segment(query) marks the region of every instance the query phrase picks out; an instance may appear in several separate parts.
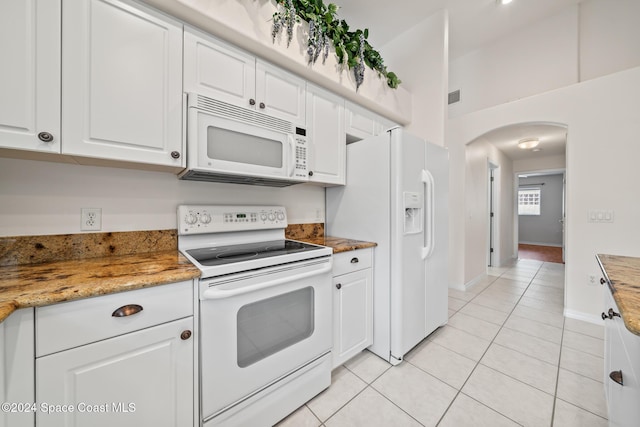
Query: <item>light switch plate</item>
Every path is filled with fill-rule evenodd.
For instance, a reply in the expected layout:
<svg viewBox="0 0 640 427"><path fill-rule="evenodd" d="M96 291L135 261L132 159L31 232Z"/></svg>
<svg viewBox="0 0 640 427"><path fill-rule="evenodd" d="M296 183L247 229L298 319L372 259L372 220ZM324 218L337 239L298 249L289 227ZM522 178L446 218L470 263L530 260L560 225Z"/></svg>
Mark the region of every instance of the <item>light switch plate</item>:
<svg viewBox="0 0 640 427"><path fill-rule="evenodd" d="M591 223L614 223L614 210L588 210L588 216L587 220Z"/></svg>

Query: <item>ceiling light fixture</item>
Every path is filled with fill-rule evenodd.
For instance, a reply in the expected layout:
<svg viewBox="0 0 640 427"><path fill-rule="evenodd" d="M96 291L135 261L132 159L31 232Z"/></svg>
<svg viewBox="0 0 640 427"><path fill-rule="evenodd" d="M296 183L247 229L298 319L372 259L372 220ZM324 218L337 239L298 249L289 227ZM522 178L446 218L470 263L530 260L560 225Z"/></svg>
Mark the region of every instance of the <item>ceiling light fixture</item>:
<svg viewBox="0 0 640 427"><path fill-rule="evenodd" d="M512 2L512 0L496 0L498 4L504 5L508 4Z"/></svg>
<svg viewBox="0 0 640 427"><path fill-rule="evenodd" d="M539 142L539 138L525 138L527 139L523 139L518 142L518 147L521 149L532 149L538 146Z"/></svg>

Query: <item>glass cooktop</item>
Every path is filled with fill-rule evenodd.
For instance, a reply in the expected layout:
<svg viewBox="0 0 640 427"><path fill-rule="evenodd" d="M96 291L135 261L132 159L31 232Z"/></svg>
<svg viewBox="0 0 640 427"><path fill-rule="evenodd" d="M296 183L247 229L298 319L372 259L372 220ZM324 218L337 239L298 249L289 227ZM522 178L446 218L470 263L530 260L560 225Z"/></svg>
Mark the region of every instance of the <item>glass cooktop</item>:
<svg viewBox="0 0 640 427"><path fill-rule="evenodd" d="M301 252L322 249L317 246L289 240L276 240L270 241L226 246L199 248L185 251L199 263L205 266L215 266L263 258L285 255Z"/></svg>

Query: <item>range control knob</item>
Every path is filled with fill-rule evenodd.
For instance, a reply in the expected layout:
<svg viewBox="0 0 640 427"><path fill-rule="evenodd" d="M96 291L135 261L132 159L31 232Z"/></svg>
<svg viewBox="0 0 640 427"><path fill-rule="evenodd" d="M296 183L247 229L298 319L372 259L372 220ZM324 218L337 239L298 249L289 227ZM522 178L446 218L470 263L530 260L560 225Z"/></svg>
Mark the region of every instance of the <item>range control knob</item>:
<svg viewBox="0 0 640 427"><path fill-rule="evenodd" d="M285 219L285 216L283 212L281 211L280 210L277 214L277 219L281 221Z"/></svg>
<svg viewBox="0 0 640 427"><path fill-rule="evenodd" d="M260 217L262 221L266 221L267 219L267 214L263 212L264 213L261 213Z"/></svg>
<svg viewBox="0 0 640 427"><path fill-rule="evenodd" d="M190 213L188 214L187 214L185 218L185 222L190 225L192 225L196 223L198 219L195 214Z"/></svg>
<svg viewBox="0 0 640 427"><path fill-rule="evenodd" d="M269 213L268 218L270 221L274 221L275 219L275 215L273 213Z"/></svg>
<svg viewBox="0 0 640 427"><path fill-rule="evenodd" d="M206 224L210 223L212 219L210 215L207 213L203 213L199 218L201 223Z"/></svg>

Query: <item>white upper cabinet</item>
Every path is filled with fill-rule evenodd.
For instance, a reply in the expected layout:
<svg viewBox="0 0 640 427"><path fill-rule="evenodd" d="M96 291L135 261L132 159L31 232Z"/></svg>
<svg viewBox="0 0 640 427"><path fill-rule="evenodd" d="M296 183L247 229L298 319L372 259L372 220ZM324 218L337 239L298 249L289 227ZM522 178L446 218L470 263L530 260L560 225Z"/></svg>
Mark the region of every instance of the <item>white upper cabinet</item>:
<svg viewBox="0 0 640 427"><path fill-rule="evenodd" d="M184 37L184 92L194 92L235 105L256 110L288 121L300 127L305 127L305 80L281 69L258 59L247 53L198 30L186 27Z"/></svg>
<svg viewBox="0 0 640 427"><path fill-rule="evenodd" d="M356 104L346 101L345 104L345 125L347 137L347 142L352 142L372 136L378 135L396 125L393 122Z"/></svg>
<svg viewBox="0 0 640 427"><path fill-rule="evenodd" d="M60 0L1 0L0 5L0 55L2 62L0 69L0 147L60 153L60 75L61 71L60 58Z"/></svg>
<svg viewBox="0 0 640 427"><path fill-rule="evenodd" d="M150 8L129 0L65 0L63 5L62 62L63 73L62 88L62 128L64 140L62 150L64 154L167 166L184 167L182 120L182 26L180 22Z"/></svg>
<svg viewBox="0 0 640 427"><path fill-rule="evenodd" d="M344 185L346 180L346 148L344 122L344 100L340 97L316 86L307 84L307 103L306 110L307 136L311 150L309 170L310 174L310 182L332 185Z"/></svg>

